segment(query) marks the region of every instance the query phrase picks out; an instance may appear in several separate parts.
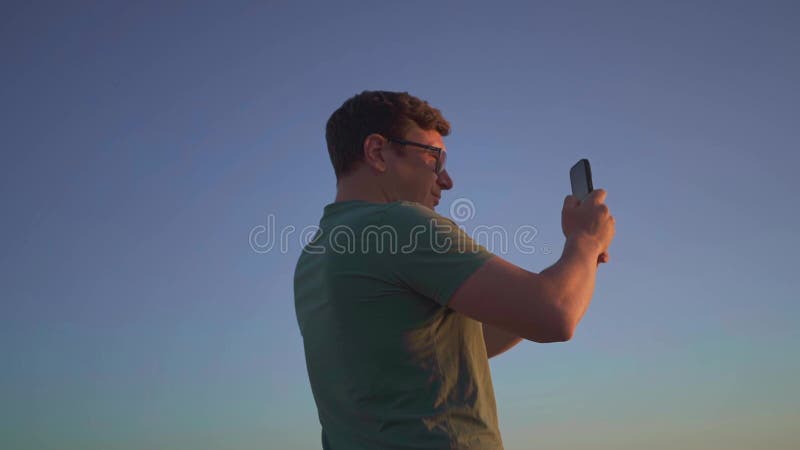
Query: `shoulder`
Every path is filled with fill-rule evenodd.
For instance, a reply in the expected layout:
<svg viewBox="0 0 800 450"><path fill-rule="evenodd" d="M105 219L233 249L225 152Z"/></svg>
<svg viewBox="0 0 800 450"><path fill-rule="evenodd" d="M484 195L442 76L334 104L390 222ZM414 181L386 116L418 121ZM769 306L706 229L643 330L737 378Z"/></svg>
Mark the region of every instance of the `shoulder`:
<svg viewBox="0 0 800 450"><path fill-rule="evenodd" d="M410 201L398 201L390 204L385 210L383 220L383 224L403 227L414 226L436 227L437 226L455 226L455 223L450 219L419 203Z"/></svg>

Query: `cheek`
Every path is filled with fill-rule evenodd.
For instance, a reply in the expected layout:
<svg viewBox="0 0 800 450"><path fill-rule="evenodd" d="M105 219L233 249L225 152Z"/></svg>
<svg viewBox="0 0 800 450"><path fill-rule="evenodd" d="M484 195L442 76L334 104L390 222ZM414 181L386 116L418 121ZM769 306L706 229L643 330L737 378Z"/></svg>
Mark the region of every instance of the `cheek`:
<svg viewBox="0 0 800 450"><path fill-rule="evenodd" d="M425 192L426 194L430 193L436 181L436 176L427 175L429 176L422 177L419 182L420 190Z"/></svg>

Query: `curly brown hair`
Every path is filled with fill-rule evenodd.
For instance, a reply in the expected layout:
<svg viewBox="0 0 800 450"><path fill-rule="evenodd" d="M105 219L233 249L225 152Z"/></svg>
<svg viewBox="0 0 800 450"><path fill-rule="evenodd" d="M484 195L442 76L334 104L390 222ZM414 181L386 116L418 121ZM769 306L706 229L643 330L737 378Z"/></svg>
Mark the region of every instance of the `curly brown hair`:
<svg viewBox="0 0 800 450"><path fill-rule="evenodd" d="M450 124L442 115L439 109L432 107L425 101L404 92L376 91L364 91L346 100L330 117L326 126L326 138L329 155L334 168L337 180L351 171L357 162L363 160L363 143L370 134L377 133L387 137L395 137L402 138L412 123L424 130L435 130L442 136L447 136L450 131Z"/></svg>

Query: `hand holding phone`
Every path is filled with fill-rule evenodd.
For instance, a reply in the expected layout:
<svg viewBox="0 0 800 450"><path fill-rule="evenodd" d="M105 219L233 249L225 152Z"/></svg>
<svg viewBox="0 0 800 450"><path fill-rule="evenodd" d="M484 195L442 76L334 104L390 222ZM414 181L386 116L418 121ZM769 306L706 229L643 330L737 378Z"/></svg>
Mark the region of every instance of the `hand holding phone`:
<svg viewBox="0 0 800 450"><path fill-rule="evenodd" d="M572 195L576 197L581 202L592 192L594 191L591 169L588 159L585 158L578 161L570 170L570 179L572 191ZM609 262L609 256L607 250L598 255L597 264Z"/></svg>

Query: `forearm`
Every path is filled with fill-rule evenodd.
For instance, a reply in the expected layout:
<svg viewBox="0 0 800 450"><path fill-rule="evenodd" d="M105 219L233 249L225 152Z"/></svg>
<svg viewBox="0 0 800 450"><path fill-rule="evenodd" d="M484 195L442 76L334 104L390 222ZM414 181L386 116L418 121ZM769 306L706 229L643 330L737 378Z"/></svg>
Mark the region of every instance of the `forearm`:
<svg viewBox="0 0 800 450"><path fill-rule="evenodd" d="M567 336L571 336L589 306L594 291L597 266L597 259L601 251L593 240L582 236L567 238L561 258L553 265L542 271L541 275L547 278L553 288L555 305L564 314L567 330Z"/></svg>

